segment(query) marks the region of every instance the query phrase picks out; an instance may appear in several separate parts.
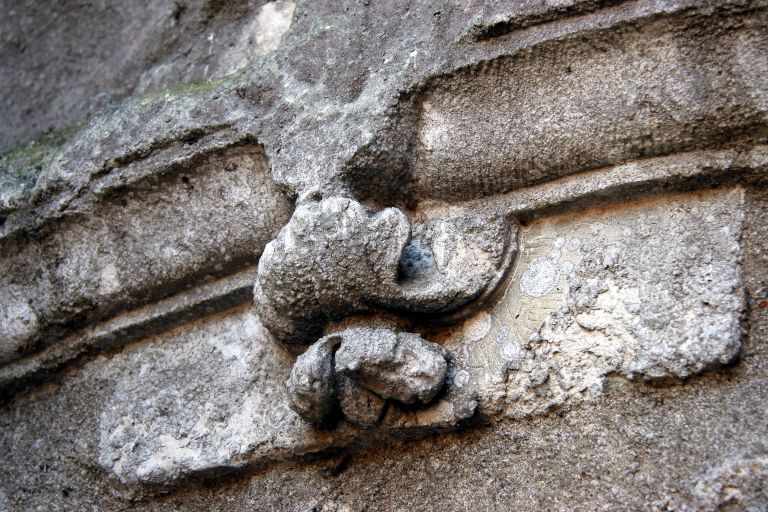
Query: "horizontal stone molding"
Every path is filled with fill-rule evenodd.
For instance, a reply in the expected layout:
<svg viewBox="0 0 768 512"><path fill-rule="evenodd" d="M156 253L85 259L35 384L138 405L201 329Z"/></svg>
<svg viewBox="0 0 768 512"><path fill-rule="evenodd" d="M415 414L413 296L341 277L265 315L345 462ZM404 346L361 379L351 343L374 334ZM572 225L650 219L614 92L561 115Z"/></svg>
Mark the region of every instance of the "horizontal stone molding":
<svg viewBox="0 0 768 512"><path fill-rule="evenodd" d="M564 177L505 194L454 204L469 211L477 210L496 215L511 215L526 222L547 216L602 205L609 206L635 198L654 197L706 187L731 185L737 183L764 182L768 176L768 146L712 151L697 151L664 157L653 158ZM29 384L47 379L69 364L108 348L115 348L145 336L153 334L210 312L217 311L252 301L252 289L257 267L252 266L236 274L189 290L93 325L65 338L36 354L31 354L0 368L0 395L8 397ZM410 216L418 215L423 219L438 218L449 205L436 201L423 201Z"/></svg>
<svg viewBox="0 0 768 512"><path fill-rule="evenodd" d="M292 203L271 179L266 159L258 145L234 147L199 156L192 165L178 167L168 166L123 187L115 186L93 202L37 234L9 237L0 241L0 299L3 321L0 325L0 362L7 362L41 349L81 327L110 317L121 311L154 301L255 264L261 251L288 219L292 210Z"/></svg>
<svg viewBox="0 0 768 512"><path fill-rule="evenodd" d="M421 103L411 176L412 194L416 199L459 200L510 191L572 173L613 165L630 160L693 150L722 147L746 137L753 140L765 139L768 128L768 74L754 71L768 69L768 48L763 15L752 15L709 31L705 20L663 18L629 29L595 30L560 40L541 43L527 50L500 57L435 79L429 86Z"/></svg>
<svg viewBox="0 0 768 512"><path fill-rule="evenodd" d="M119 315L109 320L94 325L51 345L39 353L32 354L0 367L0 398L7 399L19 390L37 382L43 382L65 367L79 361L84 361L104 351L118 350L124 345L195 320L250 302L252 298L253 282L256 276L256 268L252 267L235 274L192 289Z"/></svg>

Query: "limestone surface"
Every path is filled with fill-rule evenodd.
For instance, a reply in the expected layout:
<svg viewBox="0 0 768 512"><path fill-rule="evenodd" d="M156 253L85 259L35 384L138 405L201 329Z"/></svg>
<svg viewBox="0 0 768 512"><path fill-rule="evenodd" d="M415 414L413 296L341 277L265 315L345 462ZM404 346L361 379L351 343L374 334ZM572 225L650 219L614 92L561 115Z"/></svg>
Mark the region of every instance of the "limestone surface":
<svg viewBox="0 0 768 512"><path fill-rule="evenodd" d="M521 259L498 304L472 318L445 345L466 369L468 386L491 398L493 389L504 390L506 415L524 418L601 395L611 374L634 380L672 383L734 363L743 349L744 329L742 323L746 302L743 279L741 242L743 190L737 189L681 195L663 200L640 202L606 210L596 209L574 216L566 214L531 224L521 235Z"/></svg>
<svg viewBox="0 0 768 512"><path fill-rule="evenodd" d="M259 261L259 274L254 289L255 304L265 325L290 349L296 351L317 339L328 320L339 320L350 314L384 308L397 311L437 315L451 313L475 300L491 294L502 280L516 253L516 228L502 216L465 211L450 217L432 219L414 228L401 210L392 207L373 213L360 203L349 198L333 197L317 201L310 199L297 208L290 221L268 245Z"/></svg>
<svg viewBox="0 0 768 512"><path fill-rule="evenodd" d="M541 0L392 1L193 0L50 2L18 0L0 6L0 203L0 510L675 510L765 510L768 393L768 3L764 0Z"/></svg>
<svg viewBox="0 0 768 512"><path fill-rule="evenodd" d="M440 386L445 385L446 392L415 411L392 402L388 406L383 398L329 367L340 339L348 336L330 335L311 347L296 361L281 349L259 320L253 309L246 306L171 330L133 346L109 359L101 358L86 365L77 386L108 380L110 385L98 389L100 398L94 403L92 444L95 453L81 455L82 464L100 466L115 484L130 496L169 490L207 477L241 471L248 467L266 467L278 461L292 461L354 444L361 447L374 446L383 439L397 440L401 435L424 436L441 429L453 428L474 415L477 404L475 397L452 381L447 382L443 359ZM418 383L403 374L400 385L424 385L423 375ZM324 416L330 408L338 406L343 415L338 418ZM320 428L306 418L320 420L328 420Z"/></svg>

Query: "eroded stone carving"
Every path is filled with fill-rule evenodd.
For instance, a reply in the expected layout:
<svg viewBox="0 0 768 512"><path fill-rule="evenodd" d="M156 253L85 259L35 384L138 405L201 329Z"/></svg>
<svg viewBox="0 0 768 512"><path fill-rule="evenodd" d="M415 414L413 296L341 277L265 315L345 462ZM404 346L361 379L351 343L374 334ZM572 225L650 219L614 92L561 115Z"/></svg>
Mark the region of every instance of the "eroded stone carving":
<svg viewBox="0 0 768 512"><path fill-rule="evenodd" d="M334 197L306 202L298 207L290 221L266 248L259 264L258 278L254 288L255 303L263 323L289 350L296 352L318 337L329 321L339 320L352 313L371 312L383 309L412 314L451 315L472 301L481 302L490 295L502 279L516 252L516 232L504 217L472 213L433 219L414 227L401 210L392 207L373 213L363 205L349 198ZM408 403L428 403L442 387L446 377L447 365L442 349L414 334L379 328L354 328L321 339L299 357L287 383L292 408L310 422L320 422L328 416L336 402L336 379L330 370L336 347L335 372L382 398ZM346 409L356 409L354 400L346 396ZM366 403L377 404L378 400L371 398Z"/></svg>
<svg viewBox="0 0 768 512"><path fill-rule="evenodd" d="M335 368L338 373L354 379L362 386L375 392L383 397L395 399L407 404L424 403L431 401L441 388L445 379L447 368L447 363L441 347L425 340L415 333L396 333L388 329L377 328L354 328L345 331L342 343L335 359Z"/></svg>
<svg viewBox="0 0 768 512"><path fill-rule="evenodd" d="M766 473L759 417L765 374L761 258L764 195L669 198L672 191L747 183L766 166L747 155L749 145L765 137L765 5L755 2L586 1L598 12L578 16L473 45L460 42L486 9L435 8L431 3L376 2L343 15L326 2L315 10L300 3L283 51L231 80L145 96L95 119L38 183L28 219L72 202L73 227L107 221L106 241L133 234L140 250L152 236L135 212L139 199L167 223L166 206L183 215L181 244L157 244L168 264L121 266L120 245L94 252L78 242L71 251L56 217L45 230L58 234L56 241L20 253L34 277L38 260L23 255L76 255L54 265L77 286L51 280L51 297L97 297L96 305L126 307L147 271L151 290L167 291L156 276L171 276L183 291L215 270L218 277L236 269L238 249L246 249L250 265L263 248L249 237L251 215L278 211L265 202L228 217L251 186L224 161L208 187L194 175L175 185L183 201L164 183L148 196L120 191L113 209L100 218L79 210L90 191L154 164L183 171L209 147L216 156L224 143L263 143L276 179L301 195L317 187L336 196L354 179L359 198L395 197L405 184L417 213L405 212L410 231L401 250L393 250L395 290L413 300L382 302L378 269L360 265L361 280L373 276L371 296L354 296L360 287L338 289L355 269L345 267L306 299L320 304L311 335L292 346L296 352L330 330L325 324L349 313L337 298L352 296L363 313L384 309L446 317L482 300L503 273L506 248L481 246L499 225L478 214L449 216L457 204L424 204L425 199L460 201L475 197L478 210L495 208L530 221L521 235L521 257L504 298L456 328L439 333L448 366L442 390L424 407L400 407L361 385L367 375L345 376L336 370L340 344L318 345L308 407L318 419L337 406L349 423L377 428L372 432L339 423L334 431L315 430L287 406L284 384L294 360L275 347L253 311L244 308L218 316L186 308L184 325L173 333L152 323L156 336L83 365L82 345L71 343L79 367L39 393L26 393L4 411L5 490L0 492L0 508L83 507L110 494L94 471L94 416L101 408L99 459L106 472L123 482L173 486L234 469L246 471L339 449L361 449L450 428L479 409L475 419L527 418L523 422L500 421L493 434L451 439L440 457L429 443L416 455L384 466L370 486L363 464L333 483L283 464L224 490L230 506L270 508L264 488L277 508L299 507L295 500L311 496L349 508L398 488L402 499L381 501L381 508L418 507L438 490L434 509L452 501L511 508L550 501L553 487L575 506L652 508L642 495L693 494L699 508L761 506ZM741 347L739 320L745 310L751 313L743 363L722 377L694 379L685 389L634 390L614 378L684 378L735 360ZM46 288L33 296L11 288L10 329L31 340L57 310L38 306ZM155 503L100 503L106 508L201 506L217 492L201 489ZM571 414L577 402L597 396L610 377L610 397L591 414ZM744 234L747 279L741 282L739 210L747 213ZM364 210L361 247L383 234L365 225L381 213ZM261 235L266 243L289 218L289 202ZM441 272L442 256L467 255L461 272ZM220 194L214 186L223 168L235 194ZM478 295L461 279L484 281L483 267L493 276ZM351 236L319 248L332 256L349 245ZM334 268L323 255L307 282ZM562 15L580 14L578 1L559 2ZM65 301L66 313L91 310L88 302ZM488 36L514 25L514 17L489 27ZM530 419L562 405L566 416ZM431 290L447 294L449 304L432 303ZM308 325L275 309L277 321ZM388 456L379 453L364 463L373 469ZM754 300L749 310L741 288L746 283ZM439 492L453 481L466 493ZM627 206L639 195L660 201ZM567 210L572 217L534 221ZM578 210L622 202L601 212ZM655 408L648 392L669 405ZM388 376L372 364L374 380ZM394 235L402 219L392 211ZM405 475L391 485L387 473ZM493 473L513 467L504 480ZM89 355L107 344L86 346ZM324 240L323 228L308 234ZM386 330L386 340L404 335ZM23 275L10 283L25 287Z"/></svg>
<svg viewBox="0 0 768 512"><path fill-rule="evenodd" d="M410 313L438 315L449 314L492 291L500 281L516 252L516 231L505 218L475 213L434 220L413 227L403 212L395 207L372 213L353 199L334 197L300 205L289 222L266 248L260 260L258 278L255 287L255 303L264 324L289 349L296 352L319 337L325 324L353 313L374 311L379 308Z"/></svg>
<svg viewBox="0 0 768 512"><path fill-rule="evenodd" d="M742 344L739 320L746 306L741 271L744 195L740 188L668 197L658 201L636 201L620 207L540 219L520 230L519 256L498 300L451 329L440 341L449 365L442 390L424 406L402 406L394 400L386 400L335 371L336 402L342 417L333 430L316 428L289 407L288 391L284 386L294 360L275 344L253 309L244 309L187 325L120 352L109 359L87 364L74 386L82 388L107 377L117 383L107 394L100 419L99 463L121 484L168 485L230 468L255 467L344 446L376 446L381 439L398 439L451 429L470 419L506 417L528 420L564 405L576 407L606 393L605 382L609 375L637 378L684 378L728 360ZM529 286L534 273L546 279L547 287L534 289ZM696 316L669 312L668 298L674 298L679 311L696 311ZM660 312L671 315L672 322L653 321ZM699 328L706 325L723 326L714 334ZM575 286L586 279L599 279L598 283ZM582 303L588 289L599 293ZM603 316L611 321L594 323ZM707 265L692 264L706 259Z"/></svg>
<svg viewBox="0 0 768 512"><path fill-rule="evenodd" d="M343 414L353 423L370 426L374 424L381 415L387 398L408 404L425 404L430 402L444 386L448 367L444 349L416 334L403 332L397 333L390 329L381 327L354 327L322 338L297 358L286 385L291 408L308 421L319 423L325 420L339 400Z"/></svg>
<svg viewBox="0 0 768 512"><path fill-rule="evenodd" d="M321 339L298 357L293 367L289 378L286 382L291 408L310 422L320 422L329 414L335 405L336 393L336 381L334 373L334 352L341 340L338 336L333 335Z"/></svg>

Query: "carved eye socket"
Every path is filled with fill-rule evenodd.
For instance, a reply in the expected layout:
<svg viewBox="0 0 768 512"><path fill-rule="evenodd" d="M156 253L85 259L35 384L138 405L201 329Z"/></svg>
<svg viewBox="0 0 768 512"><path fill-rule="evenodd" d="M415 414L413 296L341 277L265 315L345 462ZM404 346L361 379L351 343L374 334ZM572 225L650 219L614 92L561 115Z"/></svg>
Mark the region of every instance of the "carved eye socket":
<svg viewBox="0 0 768 512"><path fill-rule="evenodd" d="M435 269L435 259L430 248L426 246L419 240L412 240L404 249L398 265L398 279L402 281L422 277Z"/></svg>

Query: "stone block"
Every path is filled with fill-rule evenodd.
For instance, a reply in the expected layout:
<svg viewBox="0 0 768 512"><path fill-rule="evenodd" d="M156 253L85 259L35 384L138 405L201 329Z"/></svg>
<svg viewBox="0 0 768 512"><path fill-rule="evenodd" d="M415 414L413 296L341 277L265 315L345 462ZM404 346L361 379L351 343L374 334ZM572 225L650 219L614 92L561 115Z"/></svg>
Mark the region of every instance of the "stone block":
<svg viewBox="0 0 768 512"><path fill-rule="evenodd" d="M663 21L634 30L595 31L583 37L544 44L512 57L505 56L436 80L422 101L415 160L412 172L413 195L419 198L451 200L490 195L585 170L595 169L633 159L715 146L765 129L768 112L768 72L768 50L760 18L710 31L692 21L679 23Z"/></svg>
<svg viewBox="0 0 768 512"><path fill-rule="evenodd" d="M263 248L287 220L292 209L290 201L271 180L266 159L258 147L242 147L207 156L196 166L159 172L104 196L89 208L34 236L11 236L0 241L0 301L3 319L0 323L0 362L7 362L39 349L88 323L106 318L120 311L150 302L255 264Z"/></svg>
<svg viewBox="0 0 768 512"><path fill-rule="evenodd" d="M606 377L617 374L632 379L674 382L732 363L739 357L744 331L742 324L746 301L741 267L742 189L736 188L675 196L553 217L531 223L521 230L520 256L507 288L495 306L471 319L445 345L469 372L465 379L492 410L499 404L490 399L503 391L506 414L517 418L540 414L565 403L593 398L601 394Z"/></svg>

